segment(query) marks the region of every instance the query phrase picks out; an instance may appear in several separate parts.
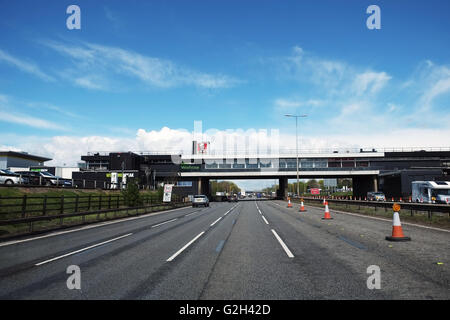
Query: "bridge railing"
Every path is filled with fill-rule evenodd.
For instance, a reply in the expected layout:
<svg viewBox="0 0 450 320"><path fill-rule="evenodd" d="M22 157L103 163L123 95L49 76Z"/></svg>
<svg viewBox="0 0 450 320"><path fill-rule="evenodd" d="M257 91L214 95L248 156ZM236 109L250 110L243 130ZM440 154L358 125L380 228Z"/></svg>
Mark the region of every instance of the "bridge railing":
<svg viewBox="0 0 450 320"><path fill-rule="evenodd" d="M298 151L299 154L328 154L337 153L341 154L350 153L372 153L395 152L412 152L425 151L429 152L436 151L450 151L450 146L446 147L416 147L412 146L408 147L369 147L343 147L329 148L331 147L323 148L299 148ZM292 148L278 148L272 151L255 149L235 150L225 150L212 148L203 155L227 155L231 156L236 155L263 155L268 156L289 154L290 155L297 155L297 150ZM184 155L188 156L191 155L191 149L166 149L168 150L127 151L123 153L132 152L139 155ZM86 154L89 155L109 155L109 153L119 152L121 151L97 151L93 152L91 151ZM201 154L197 154L196 156L201 156Z"/></svg>

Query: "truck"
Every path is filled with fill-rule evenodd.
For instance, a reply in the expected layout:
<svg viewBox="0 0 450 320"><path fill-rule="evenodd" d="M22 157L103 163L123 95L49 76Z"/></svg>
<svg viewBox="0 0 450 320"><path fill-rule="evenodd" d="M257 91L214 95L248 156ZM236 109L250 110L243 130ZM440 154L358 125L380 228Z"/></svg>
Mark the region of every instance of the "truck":
<svg viewBox="0 0 450 320"><path fill-rule="evenodd" d="M437 203L450 204L450 181L412 181L412 201L422 203Z"/></svg>

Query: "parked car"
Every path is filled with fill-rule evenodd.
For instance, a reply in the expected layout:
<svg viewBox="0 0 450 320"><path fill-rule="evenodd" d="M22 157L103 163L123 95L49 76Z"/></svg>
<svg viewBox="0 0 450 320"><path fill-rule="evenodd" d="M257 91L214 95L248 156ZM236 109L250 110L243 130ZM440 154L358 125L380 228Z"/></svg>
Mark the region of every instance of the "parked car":
<svg viewBox="0 0 450 320"><path fill-rule="evenodd" d="M370 201L386 201L386 200L385 196L383 192L368 192L367 195L367 200Z"/></svg>
<svg viewBox="0 0 450 320"><path fill-rule="evenodd" d="M18 171L16 173L21 175L29 180L29 184L36 185L55 186L72 187L72 181L69 179L65 179L54 175L46 171Z"/></svg>
<svg viewBox="0 0 450 320"><path fill-rule="evenodd" d="M209 200L207 196L205 195L195 195L193 198L192 202L192 206L195 207L201 206L208 207L209 207Z"/></svg>
<svg viewBox="0 0 450 320"><path fill-rule="evenodd" d="M0 184L21 184L25 183L25 178L22 177L18 174L6 169L0 169Z"/></svg>

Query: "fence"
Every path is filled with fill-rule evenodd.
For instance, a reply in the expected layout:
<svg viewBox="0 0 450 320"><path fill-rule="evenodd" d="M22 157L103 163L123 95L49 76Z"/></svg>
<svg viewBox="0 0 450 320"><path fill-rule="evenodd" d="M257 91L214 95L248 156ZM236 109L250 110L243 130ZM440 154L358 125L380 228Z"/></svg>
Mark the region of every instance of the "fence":
<svg viewBox="0 0 450 320"><path fill-rule="evenodd" d="M119 194L114 194L100 195L96 194L87 196L32 196L26 195L19 197L0 197L0 226L3 226L3 233L10 235L29 233L39 230L45 230L59 228L65 226L64 222L70 226L78 224L127 216L137 215L188 205L191 203L183 202L181 198L176 195L172 195L172 202L168 203L164 203L155 195L147 195L141 196L142 201L140 205L135 207L130 207L126 206L123 196Z"/></svg>
<svg viewBox="0 0 450 320"><path fill-rule="evenodd" d="M400 204L402 212L409 211L411 216L418 212L426 212L429 220L431 220L434 213L440 213L447 214L450 219L450 205L442 204L408 203L410 202L396 202ZM332 199L326 198L326 201L331 204L339 204L348 208L351 206L357 206L359 211L363 207L370 207L374 208L374 211L380 210L384 210L386 212L392 212L392 207L394 202L390 201L374 201L356 200L352 200ZM304 197L303 199L306 201L318 204L322 204L324 198L316 197ZM297 198L295 202L300 202Z"/></svg>

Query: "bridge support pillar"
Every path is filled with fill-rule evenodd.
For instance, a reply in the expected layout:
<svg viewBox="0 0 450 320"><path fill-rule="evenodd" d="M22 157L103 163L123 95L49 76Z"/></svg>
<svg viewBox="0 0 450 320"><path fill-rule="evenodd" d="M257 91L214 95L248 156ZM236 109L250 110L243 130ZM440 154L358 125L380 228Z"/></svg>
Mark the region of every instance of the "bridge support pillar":
<svg viewBox="0 0 450 320"><path fill-rule="evenodd" d="M277 198L280 199L285 199L287 198L288 180L287 178L279 178L279 187L277 191Z"/></svg>
<svg viewBox="0 0 450 320"><path fill-rule="evenodd" d="M201 194L202 192L202 179L200 178L198 178L197 185L197 194Z"/></svg>
<svg viewBox="0 0 450 320"><path fill-rule="evenodd" d="M377 176L361 176L359 177L353 177L353 195L356 197L361 197L363 200L365 196L367 196L367 192L374 191L378 191L378 183Z"/></svg>
<svg viewBox="0 0 450 320"><path fill-rule="evenodd" d="M210 197L210 187L209 178L198 178L197 189L197 194L202 194L208 196L209 199Z"/></svg>
<svg viewBox="0 0 450 320"><path fill-rule="evenodd" d="M374 186L373 188L375 192L378 192L378 183L377 176L374 176L373 179L373 186Z"/></svg>

